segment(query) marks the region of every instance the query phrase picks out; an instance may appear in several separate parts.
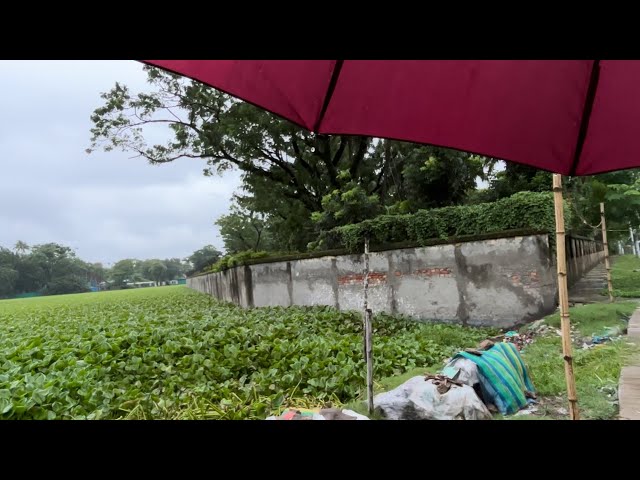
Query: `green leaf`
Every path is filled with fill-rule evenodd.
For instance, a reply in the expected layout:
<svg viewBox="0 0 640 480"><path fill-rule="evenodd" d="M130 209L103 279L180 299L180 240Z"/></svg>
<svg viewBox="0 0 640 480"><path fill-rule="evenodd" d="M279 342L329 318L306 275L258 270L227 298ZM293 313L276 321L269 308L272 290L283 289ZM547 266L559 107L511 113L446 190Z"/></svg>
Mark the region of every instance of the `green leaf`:
<svg viewBox="0 0 640 480"><path fill-rule="evenodd" d="M5 414L9 412L10 412L13 407L13 405L11 401L7 399L3 398L0 398L0 414Z"/></svg>

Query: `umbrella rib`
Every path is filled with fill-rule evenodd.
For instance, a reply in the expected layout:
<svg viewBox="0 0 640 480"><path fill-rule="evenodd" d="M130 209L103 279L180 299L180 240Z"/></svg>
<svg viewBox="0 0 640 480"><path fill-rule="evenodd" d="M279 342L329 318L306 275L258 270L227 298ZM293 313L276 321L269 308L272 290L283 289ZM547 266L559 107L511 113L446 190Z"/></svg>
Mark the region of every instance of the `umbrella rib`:
<svg viewBox="0 0 640 480"><path fill-rule="evenodd" d="M584 106L575 152L574 158L569 172L569 176L574 176L581 156L588 129L590 119L599 79L600 67L600 60L594 60L592 67L591 73Z"/></svg>
<svg viewBox="0 0 640 480"><path fill-rule="evenodd" d="M344 60L336 60L336 61L328 87L327 91L325 96L323 105L319 115L313 127L313 132L317 133L319 129L321 123L327 110L335 89L343 64Z"/></svg>

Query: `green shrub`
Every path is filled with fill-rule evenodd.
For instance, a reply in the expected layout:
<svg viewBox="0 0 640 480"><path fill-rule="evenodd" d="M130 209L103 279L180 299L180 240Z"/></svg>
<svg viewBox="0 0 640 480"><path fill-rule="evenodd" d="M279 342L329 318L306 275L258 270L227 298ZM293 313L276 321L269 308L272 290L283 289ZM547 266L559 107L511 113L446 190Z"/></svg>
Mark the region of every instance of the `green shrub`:
<svg viewBox="0 0 640 480"><path fill-rule="evenodd" d="M268 257L270 253L262 251L258 252L252 251L245 251L230 255L226 255L219 260L207 269L204 272L220 272L239 265L243 265L248 261Z"/></svg>
<svg viewBox="0 0 640 480"><path fill-rule="evenodd" d="M256 263L261 259L265 261L286 261L330 255L338 255L361 250L366 236L370 237L372 251L388 248L405 248L457 241L483 240L511 235L526 235L555 232L555 218L553 196L552 192L518 192L512 196L495 202L473 205L453 206L429 210L421 210L413 214L387 214L355 224L338 227L321 233L317 242L310 244L311 252L301 254L247 251L225 256L202 273L219 272L235 266ZM571 222L571 211L565 207L565 222L568 226ZM550 246L554 245L556 237L550 236Z"/></svg>
<svg viewBox="0 0 640 480"><path fill-rule="evenodd" d="M478 235L504 231L526 229L549 233L555 231L555 221L553 197L552 192L518 192L512 196L495 202L475 205L454 206L429 210L420 210L414 214L394 215L383 215L355 224L338 227L323 237L325 247L332 248L343 246L352 251L359 249L368 235L373 245L389 244L403 242L414 242L421 245L425 245L434 239L442 239L454 237ZM570 210L565 207L565 223L570 224Z"/></svg>
<svg viewBox="0 0 640 480"><path fill-rule="evenodd" d="M54 295L78 293L82 293L91 291L86 281L77 276L71 275L67 275L62 277L56 278L49 283L43 290L43 295Z"/></svg>

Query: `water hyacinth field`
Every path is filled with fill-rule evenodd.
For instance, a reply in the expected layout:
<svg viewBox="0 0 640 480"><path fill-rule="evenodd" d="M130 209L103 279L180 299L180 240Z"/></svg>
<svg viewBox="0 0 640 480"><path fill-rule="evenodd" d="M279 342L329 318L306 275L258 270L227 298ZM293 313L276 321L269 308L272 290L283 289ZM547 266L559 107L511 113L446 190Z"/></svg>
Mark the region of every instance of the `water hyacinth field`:
<svg viewBox="0 0 640 480"><path fill-rule="evenodd" d="M361 318L358 313L337 311L327 307L260 308L247 310L220 303L205 295L177 286L0 301L0 419L259 419L278 412L288 405L338 405L355 400L363 392L365 380ZM453 326L423 324L379 315L375 319L374 340L375 379L400 374L413 368L438 364L460 348L473 346L491 331Z"/></svg>

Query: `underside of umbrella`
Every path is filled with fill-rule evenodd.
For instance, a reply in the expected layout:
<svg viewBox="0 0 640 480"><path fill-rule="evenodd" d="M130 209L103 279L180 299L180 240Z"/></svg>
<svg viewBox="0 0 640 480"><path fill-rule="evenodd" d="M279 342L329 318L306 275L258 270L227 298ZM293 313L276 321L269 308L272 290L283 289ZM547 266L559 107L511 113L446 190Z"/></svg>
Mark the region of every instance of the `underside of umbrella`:
<svg viewBox="0 0 640 480"><path fill-rule="evenodd" d="M557 173L572 175L587 175L640 166L640 145L636 140L640 133L640 61L546 60L474 60L470 61L400 60L385 61L327 60L146 60L144 62L196 80L263 108L315 133L371 136L448 147L508 160Z"/></svg>

